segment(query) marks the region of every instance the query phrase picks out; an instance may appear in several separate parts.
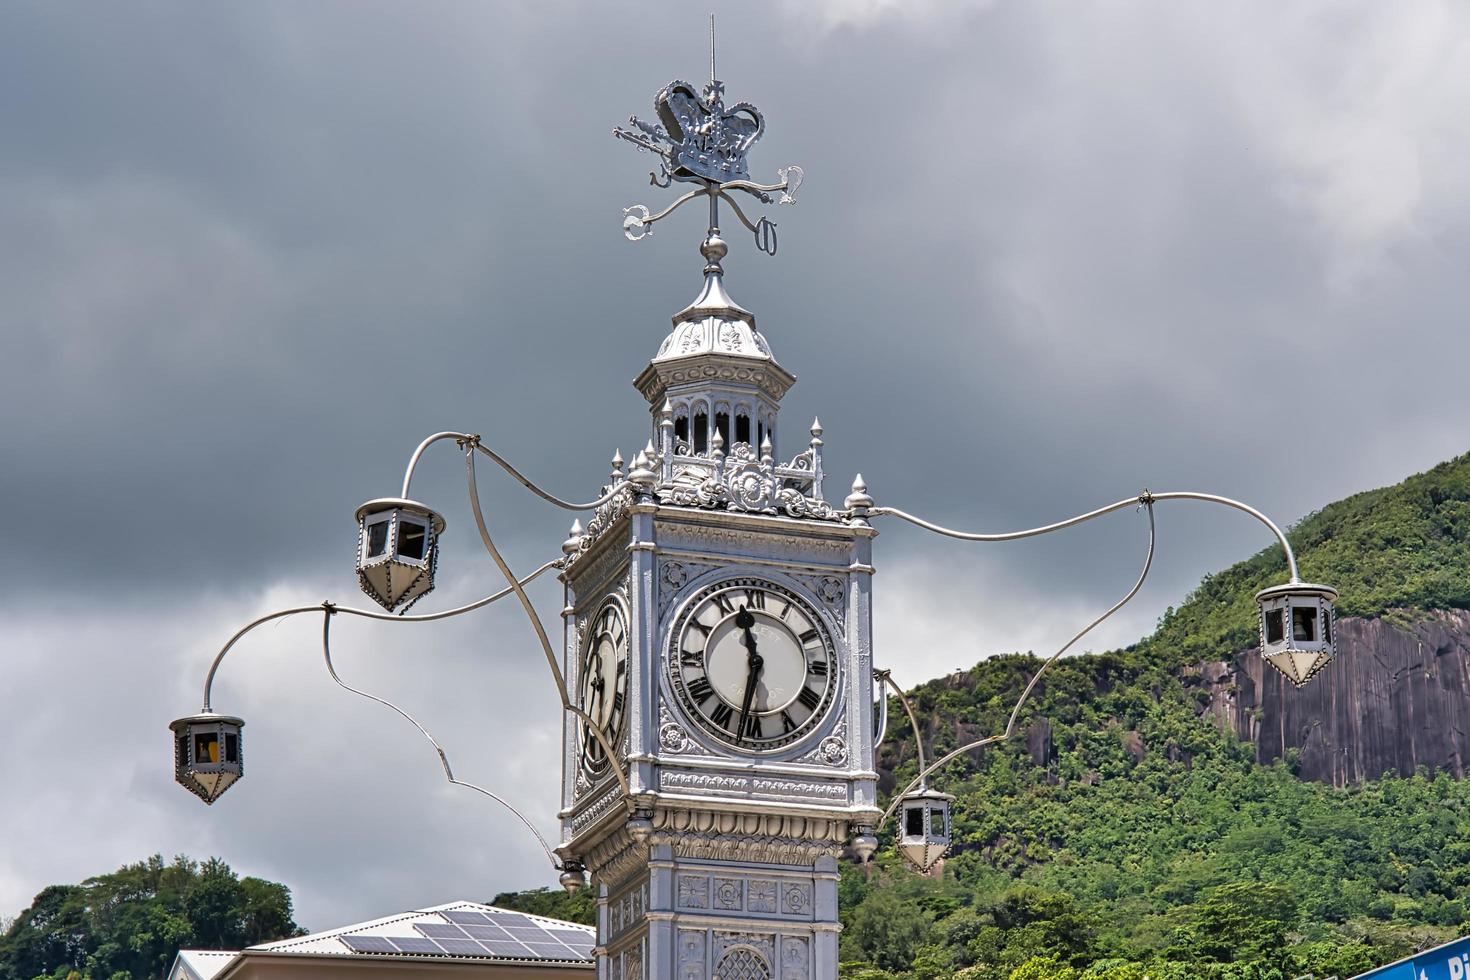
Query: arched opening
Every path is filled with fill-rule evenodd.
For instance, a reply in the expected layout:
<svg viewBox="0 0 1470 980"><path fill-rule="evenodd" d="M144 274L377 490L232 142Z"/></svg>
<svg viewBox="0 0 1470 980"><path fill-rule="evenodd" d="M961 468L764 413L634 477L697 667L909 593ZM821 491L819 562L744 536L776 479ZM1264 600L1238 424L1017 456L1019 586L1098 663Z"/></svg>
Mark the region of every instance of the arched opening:
<svg viewBox="0 0 1470 980"><path fill-rule="evenodd" d="M689 420L687 416L680 416L674 420L674 435L676 442L681 443L688 444L689 440Z"/></svg>
<svg viewBox="0 0 1470 980"><path fill-rule="evenodd" d="M704 413L697 413L694 418L693 446L696 454L705 454L708 450L708 416Z"/></svg>
<svg viewBox="0 0 1470 980"><path fill-rule="evenodd" d="M751 432L750 419L748 415L740 414L736 416L735 437L735 442L742 442L756 446L758 446L758 443L752 443Z"/></svg>
<svg viewBox="0 0 1470 980"><path fill-rule="evenodd" d="M726 413L720 412L715 415L715 427L722 438L726 453L728 452L731 445L730 416Z"/></svg>

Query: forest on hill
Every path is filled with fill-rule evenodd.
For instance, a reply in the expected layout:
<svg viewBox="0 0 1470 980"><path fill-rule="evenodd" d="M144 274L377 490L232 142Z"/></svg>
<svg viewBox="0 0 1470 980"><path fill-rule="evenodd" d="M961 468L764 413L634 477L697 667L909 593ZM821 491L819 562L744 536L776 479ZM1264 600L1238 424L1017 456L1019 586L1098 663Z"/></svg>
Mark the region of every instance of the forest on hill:
<svg viewBox="0 0 1470 980"><path fill-rule="evenodd" d="M224 862L214 857L202 863L180 856L166 863L159 854L73 885L51 885L40 892L29 907L0 927L0 980L148 980L165 976L179 948L232 949L302 934L293 917L291 896L287 886L257 878L239 876Z"/></svg>
<svg viewBox="0 0 1470 980"><path fill-rule="evenodd" d="M1297 779L1293 752L1271 765L1258 765L1252 745L1218 726L1203 710L1209 698L1192 667L1249 649L1256 643L1255 591L1286 578L1281 552L1273 547L1206 579L1141 642L1125 650L1067 658L1046 676L1020 727L1044 726L1048 751L1039 765L1023 738L958 760L939 784L956 795L953 849L937 876L921 877L903 868L889 832L870 872L846 863L840 888L842 976L851 980L957 977L987 980L1286 980L1305 974L1346 977L1470 931L1470 784L1439 772L1390 773L1357 787L1339 788ZM1407 623L1434 610L1470 608L1470 455L1388 487L1355 495L1307 517L1289 531L1304 578L1340 589L1339 616ZM1015 653L986 659L967 672L929 682L911 693L927 746L937 754L979 734L998 730L1039 659ZM906 784L916 771L912 732L894 703L895 726L882 750L883 790ZM497 896L495 902L590 922L591 903L542 891Z"/></svg>

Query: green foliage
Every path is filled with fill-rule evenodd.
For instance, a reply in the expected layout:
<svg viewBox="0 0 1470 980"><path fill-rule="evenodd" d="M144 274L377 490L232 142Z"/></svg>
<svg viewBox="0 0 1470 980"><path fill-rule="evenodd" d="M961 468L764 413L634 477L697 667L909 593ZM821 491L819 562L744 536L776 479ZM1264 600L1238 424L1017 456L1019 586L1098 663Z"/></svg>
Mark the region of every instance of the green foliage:
<svg viewBox="0 0 1470 980"><path fill-rule="evenodd" d="M30 907L13 920L0 938L0 980L36 980L47 976L56 980L140 980L165 976L178 948L232 949L302 934L293 920L290 892L285 886L255 878L240 878L222 861L214 857L201 865L180 855L167 865L159 855L88 880L79 885L53 885L38 894Z"/></svg>
<svg viewBox="0 0 1470 980"><path fill-rule="evenodd" d="M497 894L489 904L503 908L594 926L596 922L596 904L592 888L583 888L570 895L564 889L553 890L543 887L520 892L509 892Z"/></svg>
<svg viewBox="0 0 1470 980"><path fill-rule="evenodd" d="M1300 521L1289 533L1304 580L1331 585L1340 590L1339 615L1365 617L1402 615L1402 610L1470 608L1470 476L1470 454L1456 458L1394 486L1361 493L1332 504ZM1175 666L1222 657L1256 643L1254 594L1264 587L1285 581L1285 561L1275 544L1247 560L1206 578L1179 608L1166 614L1155 634L1134 650L1156 664Z"/></svg>
<svg viewBox="0 0 1470 980"><path fill-rule="evenodd" d="M1061 660L1048 674L1021 719L1022 729L1044 718L1050 727L1051 757L1039 768L1018 741L958 760L946 774L945 789L955 793L955 845L938 881L907 874L887 845L870 880L853 871L840 885L844 976L954 977L988 980L1282 980L1306 974L1348 977L1470 930L1470 785L1443 774L1393 774L1359 788L1338 789L1295 779L1291 757L1271 766L1256 766L1253 749L1200 716L1208 699L1186 666L1225 658L1256 643L1254 592L1285 579L1284 559L1274 547L1207 579L1146 639L1128 650ZM1338 587L1341 615L1413 618L1428 610L1470 607L1470 455L1391 487L1357 495L1307 517L1290 532L1304 578ZM1010 707L1040 662L1033 656L1001 655L911 693L927 743L936 755L1004 726ZM901 787L916 773L912 731L895 704L892 733L879 762ZM903 910L911 926L894 943L873 921Z"/></svg>

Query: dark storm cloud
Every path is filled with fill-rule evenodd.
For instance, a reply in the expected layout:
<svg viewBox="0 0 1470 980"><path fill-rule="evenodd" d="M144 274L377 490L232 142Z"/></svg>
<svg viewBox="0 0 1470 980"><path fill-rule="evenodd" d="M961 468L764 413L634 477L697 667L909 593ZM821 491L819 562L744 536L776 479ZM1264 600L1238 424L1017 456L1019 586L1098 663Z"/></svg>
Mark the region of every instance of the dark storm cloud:
<svg viewBox="0 0 1470 980"><path fill-rule="evenodd" d="M681 213L636 246L620 237L621 207L669 199L644 177L653 162L607 134L671 77L704 78L704 16L685 5L353 4L7 6L0 10L0 441L10 682L0 706L20 736L0 775L25 800L0 827L27 847L0 861L0 905L19 908L40 885L79 878L157 849L212 852L294 884L312 926L550 880L513 821L447 795L416 736L323 684L310 624L274 627L229 664L228 697L252 723L252 775L209 813L161 778L160 726L193 707L206 658L241 620L275 605L351 595L352 508L397 489L409 450L437 428L474 430L556 493L591 496L616 446L629 458L649 435L646 408L629 384L698 286L698 218ZM1243 4L1228 8L822 1L721 9L719 66L730 96L762 107L769 131L751 158L757 176L799 162L808 174L797 207L780 211L780 255L768 260L733 232L727 283L800 381L785 403L782 453L796 452L813 414L825 424L830 498L861 469L878 499L951 523L994 530L1042 523L1150 488L1211 490L1250 499L1283 521L1465 450L1468 396L1440 367L1465 361L1469 61L1466 13L1448 5ZM1005 648L1050 648L1127 587L1142 553L1141 520L1125 514L1066 538L981 551L888 525L879 541L879 653L912 682ZM364 677L436 717L487 783L513 785L548 832L555 793L554 701L512 609L423 638L357 633ZM1203 574L1269 543L1242 518L1162 506L1156 579L1101 644L1132 639ZM449 517L443 602L494 590L463 504L463 466L440 446L414 487ZM486 473L488 512L519 568L554 555L568 520ZM51 707L59 699L119 724L92 785L70 786L39 760L70 720ZM85 832L100 798L115 814L107 836ZM75 833L39 831L59 811Z"/></svg>

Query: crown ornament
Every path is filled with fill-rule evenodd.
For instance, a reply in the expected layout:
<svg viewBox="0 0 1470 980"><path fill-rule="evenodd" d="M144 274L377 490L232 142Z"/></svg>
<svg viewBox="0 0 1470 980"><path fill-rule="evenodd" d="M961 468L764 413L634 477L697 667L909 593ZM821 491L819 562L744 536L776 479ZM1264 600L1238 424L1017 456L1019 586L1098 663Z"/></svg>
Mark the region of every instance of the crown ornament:
<svg viewBox="0 0 1470 980"><path fill-rule="evenodd" d="M615 127L612 135L660 158L660 170L650 173L650 184L664 189L678 182L697 185L658 214L641 204L624 209L624 234L634 242L651 233L653 225L690 201L702 196L710 199L710 220L707 240L718 237L718 205L723 200L754 236L758 248L773 256L777 247L776 224L763 215L752 221L731 193L741 191L764 203L795 204L795 193L804 176L800 166L777 169L778 182L764 185L750 180L746 156L765 131L763 114L749 102L724 105L724 84L716 77L714 57L714 21L711 15L711 70L709 83L700 91L687 81L674 79L656 93L653 106L659 123L648 123L633 115L629 121L631 128Z"/></svg>

